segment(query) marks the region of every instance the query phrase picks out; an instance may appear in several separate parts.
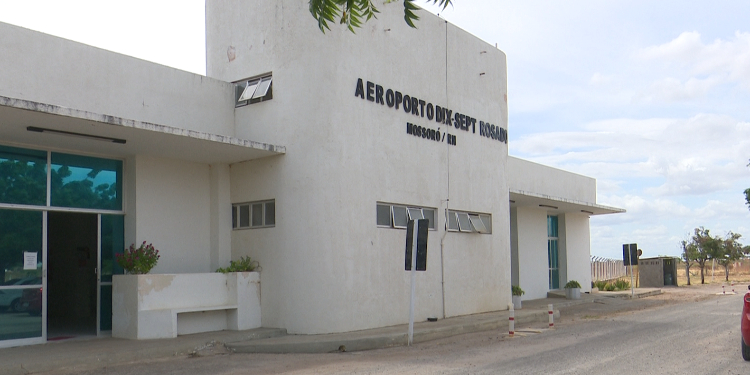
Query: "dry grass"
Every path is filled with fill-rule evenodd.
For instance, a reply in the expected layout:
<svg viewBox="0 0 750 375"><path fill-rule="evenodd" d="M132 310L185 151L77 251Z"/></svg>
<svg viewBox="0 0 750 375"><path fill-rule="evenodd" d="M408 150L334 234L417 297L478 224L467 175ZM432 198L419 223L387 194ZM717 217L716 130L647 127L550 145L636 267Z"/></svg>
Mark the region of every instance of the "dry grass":
<svg viewBox="0 0 750 375"><path fill-rule="evenodd" d="M737 262L729 268L729 282L727 283L723 266L717 264L713 270L709 262L704 269L704 280L706 284L714 284L718 285L735 283L740 284L746 284L750 283L750 261ZM687 285L687 278L684 263L677 263L677 281L679 286L683 286ZM700 274L700 269L696 264L690 267L690 275L691 285L696 285L701 283ZM634 280L638 280L638 266L633 266ZM630 274L621 278L630 282Z"/></svg>
<svg viewBox="0 0 750 375"><path fill-rule="evenodd" d="M746 283L750 282L750 261L738 262L733 266L729 267L729 282L742 283ZM710 264L707 264L704 270L704 279L707 284L711 283L718 284L726 283L724 267L717 264L713 271ZM683 263L678 263L677 275L678 285L687 285L686 271ZM696 264L690 268L691 284L700 284L700 269Z"/></svg>

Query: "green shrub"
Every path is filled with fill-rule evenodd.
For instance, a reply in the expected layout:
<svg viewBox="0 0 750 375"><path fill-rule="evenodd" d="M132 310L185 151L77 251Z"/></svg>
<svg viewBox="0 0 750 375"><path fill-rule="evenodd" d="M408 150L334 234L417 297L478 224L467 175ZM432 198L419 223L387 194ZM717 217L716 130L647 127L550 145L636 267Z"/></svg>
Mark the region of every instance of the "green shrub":
<svg viewBox="0 0 750 375"><path fill-rule="evenodd" d="M520 286L512 285L512 295L515 296L521 296L526 293L521 289L521 287Z"/></svg>
<svg viewBox="0 0 750 375"><path fill-rule="evenodd" d="M135 244L131 244L129 248L125 249L123 253L115 255L116 261L128 274L146 274L154 267L155 267L160 257L159 251L155 249L153 245L149 243L148 246L145 241L136 249Z"/></svg>
<svg viewBox="0 0 750 375"><path fill-rule="evenodd" d="M630 289L630 283L627 281L623 279L619 279L615 281L614 284L615 289L620 290L625 290Z"/></svg>
<svg viewBox="0 0 750 375"><path fill-rule="evenodd" d="M216 272L224 273L235 272L252 272L260 268L258 261L252 260L250 256L246 256L241 258L237 261L230 261L230 266L225 268L219 268Z"/></svg>
<svg viewBox="0 0 750 375"><path fill-rule="evenodd" d="M581 286L580 283L575 280L569 280L564 287L566 289L575 288L579 288L580 290Z"/></svg>
<svg viewBox="0 0 750 375"><path fill-rule="evenodd" d="M607 286L607 282L603 280L598 281L594 282L594 286L600 290L605 290L606 286Z"/></svg>
<svg viewBox="0 0 750 375"><path fill-rule="evenodd" d="M607 283L605 287L605 290L608 291L614 291L615 289L615 285L611 283Z"/></svg>

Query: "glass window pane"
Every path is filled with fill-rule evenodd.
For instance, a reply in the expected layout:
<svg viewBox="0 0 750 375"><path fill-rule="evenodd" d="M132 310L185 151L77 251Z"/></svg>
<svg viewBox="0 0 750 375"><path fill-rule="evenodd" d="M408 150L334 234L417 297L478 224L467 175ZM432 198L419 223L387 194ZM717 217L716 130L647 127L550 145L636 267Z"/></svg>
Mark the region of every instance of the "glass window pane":
<svg viewBox="0 0 750 375"><path fill-rule="evenodd" d="M250 226L250 206L248 205L241 205L243 206L239 206L239 213L240 211L239 220L239 227L242 228L246 228Z"/></svg>
<svg viewBox="0 0 750 375"><path fill-rule="evenodd" d="M460 212L458 213L457 213L459 225L459 228L461 232L473 232L473 228L471 225L468 213Z"/></svg>
<svg viewBox="0 0 750 375"><path fill-rule="evenodd" d="M408 220L407 217L406 207L400 206L395 206L395 204L392 208L393 226L396 228L406 228Z"/></svg>
<svg viewBox="0 0 750 375"><path fill-rule="evenodd" d="M239 106L247 104L248 103L244 101L240 101L240 98L244 92L246 87L244 85L236 84L235 87L235 106Z"/></svg>
<svg viewBox="0 0 750 375"><path fill-rule="evenodd" d="M408 212L410 220L413 220L424 219L424 216L422 212L422 209L416 208L408 208Z"/></svg>
<svg viewBox="0 0 750 375"><path fill-rule="evenodd" d="M0 146L0 203L36 205L46 206L47 176L46 170L47 160L47 153L43 151L33 150L4 146Z"/></svg>
<svg viewBox="0 0 750 375"><path fill-rule="evenodd" d="M263 226L263 205L262 203L252 204L252 226L254 227Z"/></svg>
<svg viewBox="0 0 750 375"><path fill-rule="evenodd" d="M101 300L100 311L101 316L100 325L100 331L112 331L112 285L102 285L100 291L100 302Z"/></svg>
<svg viewBox="0 0 750 375"><path fill-rule="evenodd" d="M558 262L558 240L548 240L548 258L549 268L558 268L559 263Z"/></svg>
<svg viewBox="0 0 750 375"><path fill-rule="evenodd" d="M256 81L249 81L245 89L243 90L242 94L238 100L238 102L248 100L252 98L258 86L259 82L259 80L254 80Z"/></svg>
<svg viewBox="0 0 750 375"><path fill-rule="evenodd" d="M252 98L254 99L257 98L265 96L268 92L268 90L272 82L272 77L266 77L260 83L255 93Z"/></svg>
<svg viewBox="0 0 750 375"><path fill-rule="evenodd" d="M124 274L123 270L115 261L115 255L124 253L124 216L120 215L101 215L101 282L112 282L112 274Z"/></svg>
<svg viewBox="0 0 750 375"><path fill-rule="evenodd" d="M13 210L0 210L0 292L0 309L8 312L0 315L0 340L5 340L38 337L42 335L41 303L42 265L42 212ZM31 261L23 262L28 255ZM36 255L36 265L32 260Z"/></svg>
<svg viewBox="0 0 750 375"><path fill-rule="evenodd" d="M391 227L391 215L390 211L391 209L390 205L377 204L377 226L384 226Z"/></svg>
<svg viewBox="0 0 750 375"><path fill-rule="evenodd" d="M232 206L232 228L237 228L237 206Z"/></svg>
<svg viewBox="0 0 750 375"><path fill-rule="evenodd" d="M556 216L548 216L548 237L558 237L558 217Z"/></svg>
<svg viewBox="0 0 750 375"><path fill-rule="evenodd" d="M492 232L491 221L491 216L489 215L479 215L486 229L486 233L490 233Z"/></svg>
<svg viewBox="0 0 750 375"><path fill-rule="evenodd" d="M452 230L456 231L459 230L458 220L457 217L457 213L453 211L448 211L448 230Z"/></svg>
<svg viewBox="0 0 750 375"><path fill-rule="evenodd" d="M275 202L268 202L266 203L265 204L265 225L268 226L274 226L275 224Z"/></svg>
<svg viewBox="0 0 750 375"><path fill-rule="evenodd" d="M550 269L549 274L550 279L549 282L549 288L553 290L555 289L559 289L560 288L559 275L559 270L557 269Z"/></svg>
<svg viewBox="0 0 750 375"><path fill-rule="evenodd" d="M484 224L478 215L469 215L469 218L472 225L476 231L482 233L486 233L487 231L484 225Z"/></svg>
<svg viewBox="0 0 750 375"><path fill-rule="evenodd" d="M6 210L0 210L0 283L6 283L12 280L18 280L31 277L42 279L42 212L36 211ZM37 255L36 268L30 268L24 261L25 253Z"/></svg>
<svg viewBox="0 0 750 375"><path fill-rule="evenodd" d="M428 227L431 229L436 229L435 213L434 209L423 208L422 211L425 219L428 219L429 223Z"/></svg>
<svg viewBox="0 0 750 375"><path fill-rule="evenodd" d="M58 153L53 152L51 156L51 205L58 207L68 207L116 210L122 210L122 161Z"/></svg>
<svg viewBox="0 0 750 375"><path fill-rule="evenodd" d="M31 288L12 290L13 296L21 301L20 308L22 312L0 314L0 340L10 340L40 337L42 336L42 324L41 303L42 293L41 286L36 286Z"/></svg>

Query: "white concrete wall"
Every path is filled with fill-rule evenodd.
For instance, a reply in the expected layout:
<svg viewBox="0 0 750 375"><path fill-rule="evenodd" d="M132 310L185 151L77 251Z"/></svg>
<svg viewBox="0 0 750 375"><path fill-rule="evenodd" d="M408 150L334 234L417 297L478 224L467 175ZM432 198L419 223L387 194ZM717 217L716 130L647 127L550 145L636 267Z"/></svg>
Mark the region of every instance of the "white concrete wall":
<svg viewBox="0 0 750 375"><path fill-rule="evenodd" d="M568 213L563 215L565 223L566 253L565 263L561 263L561 268L565 264L567 279L563 279L561 283L561 287L569 280L576 280L582 285L581 292L589 292L591 289L590 246L590 232L589 219L588 215L579 213Z"/></svg>
<svg viewBox="0 0 750 375"><path fill-rule="evenodd" d="M233 112L234 92L233 85L203 76L160 65L4 23L0 23L0 65L2 69L0 76L0 96L27 100L82 110L90 112L211 133L234 136Z"/></svg>
<svg viewBox="0 0 750 375"><path fill-rule="evenodd" d="M592 203L596 203L596 180L593 178L558 169L517 158L509 156L507 164L508 187L512 189L560 198Z"/></svg>
<svg viewBox="0 0 750 375"><path fill-rule="evenodd" d="M510 229L511 251L511 285L519 285L519 262L518 255L519 257L518 244L518 227L517 208L511 206L510 211Z"/></svg>
<svg viewBox="0 0 750 375"><path fill-rule="evenodd" d="M126 170L130 172L127 182L128 190L128 210L126 214L126 247L131 243L139 244L144 240L154 245L160 252L161 259L151 273L183 273L214 272L211 268L211 248L210 171L208 165L142 156L128 159Z"/></svg>
<svg viewBox="0 0 750 375"><path fill-rule="evenodd" d="M428 270L417 277L417 320L443 316L441 277L444 268L446 316L505 309L510 301L510 256L507 184L504 175L507 144L464 131L354 96L358 77L507 129L505 54L436 17L423 13L417 31L404 24L401 4L383 5L377 19L355 34L338 27L322 35L304 2L263 0L250 7L228 1L207 2L207 30L208 72L211 77L230 81L273 72L273 99L237 109L237 136L286 146L288 152L283 156L231 165L231 194L233 203L276 199L276 224L275 228L236 230L232 235L233 259L247 254L261 261L264 277L262 299L264 326L287 328L291 333L341 332L408 322L409 278L403 267L405 231L376 227L376 201L437 208L440 229L429 233ZM494 234L444 233L444 210L449 202L452 209L492 214ZM406 122L457 135L457 147L406 135ZM445 267L439 263L442 237ZM233 48L236 59L227 59L227 50Z"/></svg>
<svg viewBox="0 0 750 375"><path fill-rule="evenodd" d="M147 339L176 337L178 333L183 334L221 330L244 330L260 327L261 321L260 298L260 278L257 272L223 274L219 273L185 274L115 275L113 281L113 337L135 339Z"/></svg>
<svg viewBox="0 0 750 375"><path fill-rule="evenodd" d="M231 205L230 174L230 169L228 165L224 164L212 164L210 167L210 211L211 218L210 227L210 269L215 270L221 267L225 267L229 266L231 258L231 232L232 228Z"/></svg>
<svg viewBox="0 0 750 375"><path fill-rule="evenodd" d="M525 292L523 300L545 298L549 289L549 277L547 231L547 213L544 209L525 207L518 207L516 211L518 234L519 285Z"/></svg>

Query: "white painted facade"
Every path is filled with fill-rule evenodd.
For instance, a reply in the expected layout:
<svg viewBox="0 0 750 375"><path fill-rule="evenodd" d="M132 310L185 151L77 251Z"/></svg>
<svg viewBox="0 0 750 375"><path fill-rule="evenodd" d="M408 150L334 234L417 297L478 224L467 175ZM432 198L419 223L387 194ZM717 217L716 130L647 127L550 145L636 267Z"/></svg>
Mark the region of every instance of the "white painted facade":
<svg viewBox="0 0 750 375"><path fill-rule="evenodd" d="M195 75L2 23L0 28L0 95L0 144L124 160L123 209L126 245L147 240L159 248L162 256L154 274L207 273L247 255L261 263L260 306L263 326L285 328L291 333L308 334L342 332L407 323L409 303L409 274L403 270L406 230L377 225L377 203L435 209L436 227L428 233L427 271L417 274L416 319L441 318L506 309L511 300L510 284L519 284L526 292L524 299L543 298L549 290L547 274L547 215L559 216L561 281L576 279L589 291L589 215L623 211L597 205L595 179L509 157L507 143L481 134L484 121L504 133L508 131L507 72L505 53L437 17L423 13L417 30L404 25L400 6L383 6L377 18L354 34L340 27L321 34L305 3L297 0L258 0L251 5L230 1L211 0L206 4L207 76ZM232 205L262 201L275 203L275 224L263 228L233 229ZM273 99L235 108L235 82L271 74ZM447 230L447 209L491 216L491 233L469 233ZM120 145L25 131L28 125L128 140ZM438 122L427 109L440 107L465 116L466 129ZM389 89L417 98L418 112L396 109L387 103ZM438 141L406 133L408 125L439 132Z"/></svg>
<svg viewBox="0 0 750 375"><path fill-rule="evenodd" d="M261 327L260 294L260 279L257 272L246 272L242 273L195 273L140 275L116 275L113 293L113 338L144 339L173 338L178 335L223 330L245 330Z"/></svg>

